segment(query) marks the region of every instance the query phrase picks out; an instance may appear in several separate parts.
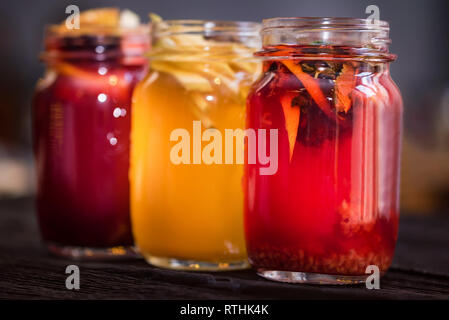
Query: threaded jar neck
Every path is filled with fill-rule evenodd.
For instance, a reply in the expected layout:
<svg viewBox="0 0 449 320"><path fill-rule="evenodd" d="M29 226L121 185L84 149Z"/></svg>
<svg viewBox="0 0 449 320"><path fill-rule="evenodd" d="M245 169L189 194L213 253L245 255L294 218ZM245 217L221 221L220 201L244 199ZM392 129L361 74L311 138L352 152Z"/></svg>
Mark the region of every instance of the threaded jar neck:
<svg viewBox="0 0 449 320"><path fill-rule="evenodd" d="M278 59L282 57L286 59L299 56L306 59L318 56L322 58L329 56L339 59L349 59L379 61L392 61L397 57L389 52L388 46L392 42L389 38L389 24L385 21L366 19L321 17L311 18L300 18L276 18L264 20L261 32L263 50L257 53L258 56L273 57Z"/></svg>

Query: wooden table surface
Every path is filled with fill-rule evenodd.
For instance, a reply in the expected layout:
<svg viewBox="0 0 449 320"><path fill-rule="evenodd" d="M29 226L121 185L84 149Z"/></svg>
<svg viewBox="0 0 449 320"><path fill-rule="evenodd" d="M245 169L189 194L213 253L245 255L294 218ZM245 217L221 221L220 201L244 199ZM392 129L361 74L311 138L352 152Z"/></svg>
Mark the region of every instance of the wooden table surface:
<svg viewBox="0 0 449 320"><path fill-rule="evenodd" d="M369 299L449 299L449 214L431 218L402 216L397 249L393 265L387 274L381 280L381 290L369 290L362 286L319 286L277 283L265 280L254 274L252 270L233 272L203 273L163 270L149 266L141 259L116 262L74 262L53 257L48 254L40 241L33 205L33 198L0 200L0 299L7 299L323 299L344 298ZM77 292L65 289L65 267L70 264L77 264L80 269L81 288Z"/></svg>

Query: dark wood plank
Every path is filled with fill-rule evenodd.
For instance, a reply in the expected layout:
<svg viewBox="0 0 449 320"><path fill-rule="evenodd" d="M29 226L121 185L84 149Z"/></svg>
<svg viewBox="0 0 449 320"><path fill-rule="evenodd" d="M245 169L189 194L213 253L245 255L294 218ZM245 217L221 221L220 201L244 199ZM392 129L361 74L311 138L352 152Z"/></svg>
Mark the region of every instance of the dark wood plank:
<svg viewBox="0 0 449 320"><path fill-rule="evenodd" d="M363 286L344 287L299 285L275 283L260 278L250 270L234 272L210 273L201 273L165 270L152 267L140 259L111 262L75 262L52 257L44 249L39 239L32 199L0 200L0 298L35 299L209 299L328 299L336 298L375 299L449 299L449 219L401 218L400 238L393 266L381 281L381 290L368 290ZM81 272L81 291L70 291L65 288L65 267L70 264L79 265Z"/></svg>

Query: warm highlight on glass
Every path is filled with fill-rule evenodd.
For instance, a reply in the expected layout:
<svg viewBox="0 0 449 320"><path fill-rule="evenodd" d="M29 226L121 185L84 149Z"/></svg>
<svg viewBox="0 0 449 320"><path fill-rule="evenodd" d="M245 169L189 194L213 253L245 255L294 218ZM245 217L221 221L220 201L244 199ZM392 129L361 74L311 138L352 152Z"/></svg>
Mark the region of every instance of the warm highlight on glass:
<svg viewBox="0 0 449 320"><path fill-rule="evenodd" d="M81 14L81 29L69 30L63 25L50 26L47 30L45 40L45 51L41 57L47 67L45 75L37 84L33 104L34 148L38 180L37 201L37 212L43 238L51 252L73 258L104 258L126 255L133 244L129 211L129 143L132 89L143 76L147 67L147 62L142 53L148 49L149 37L147 28L139 25L131 27L122 27L123 19L133 22L133 15L126 11L120 17L117 9L101 9Z"/></svg>
<svg viewBox="0 0 449 320"><path fill-rule="evenodd" d="M398 230L398 204L399 162L402 125L402 103L400 92L389 75L389 64L396 57L388 52L388 26L387 22L337 18L282 18L265 20L262 32L264 49L257 54L263 58L263 74L254 85L248 98L247 128L279 129L278 173L271 176L261 176L258 169L260 164L247 165L245 170L245 226L248 254L251 265L264 277L277 281L337 284L364 282L367 276L365 272L368 265L376 265L382 274L386 272L392 261Z"/></svg>
<svg viewBox="0 0 449 320"><path fill-rule="evenodd" d="M243 195L242 190L243 164L206 164L199 158L200 163L195 164L195 134L193 126L201 125L200 135L205 129L215 128L224 135L224 129L244 128L245 103L248 90L256 75L258 64L249 59L258 45L258 25L254 23L194 21L159 21L154 25L155 39L151 54L151 71L137 87L133 99L131 170L131 201L133 230L136 243L141 253L149 263L160 267L195 270L227 270L247 267L243 228ZM177 129L186 130L191 138L190 145L191 151L183 150L178 153L189 152L187 158L189 163L173 163L171 156L174 146L180 142L171 140L171 134Z"/></svg>

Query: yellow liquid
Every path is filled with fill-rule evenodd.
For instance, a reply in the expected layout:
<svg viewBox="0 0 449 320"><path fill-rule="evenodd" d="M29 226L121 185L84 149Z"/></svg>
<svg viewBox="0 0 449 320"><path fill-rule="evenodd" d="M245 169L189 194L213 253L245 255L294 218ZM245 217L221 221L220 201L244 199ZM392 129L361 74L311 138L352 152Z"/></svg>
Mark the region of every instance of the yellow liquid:
<svg viewBox="0 0 449 320"><path fill-rule="evenodd" d="M133 231L137 247L150 263L154 257L214 263L225 269L229 263L246 262L246 253L243 229L243 199L242 188L243 166L239 164L224 164L224 129L244 128L245 100L241 82L238 94L218 81L211 78L212 91L188 90L172 75L164 72L152 71L137 87L133 96L130 181L131 185L131 207ZM223 137L223 164L192 164L193 120L200 120L202 129L213 128L219 129ZM190 164L172 164L170 157L171 148L178 142L169 140L173 129L184 128L190 133ZM202 148L210 142L202 142Z"/></svg>

